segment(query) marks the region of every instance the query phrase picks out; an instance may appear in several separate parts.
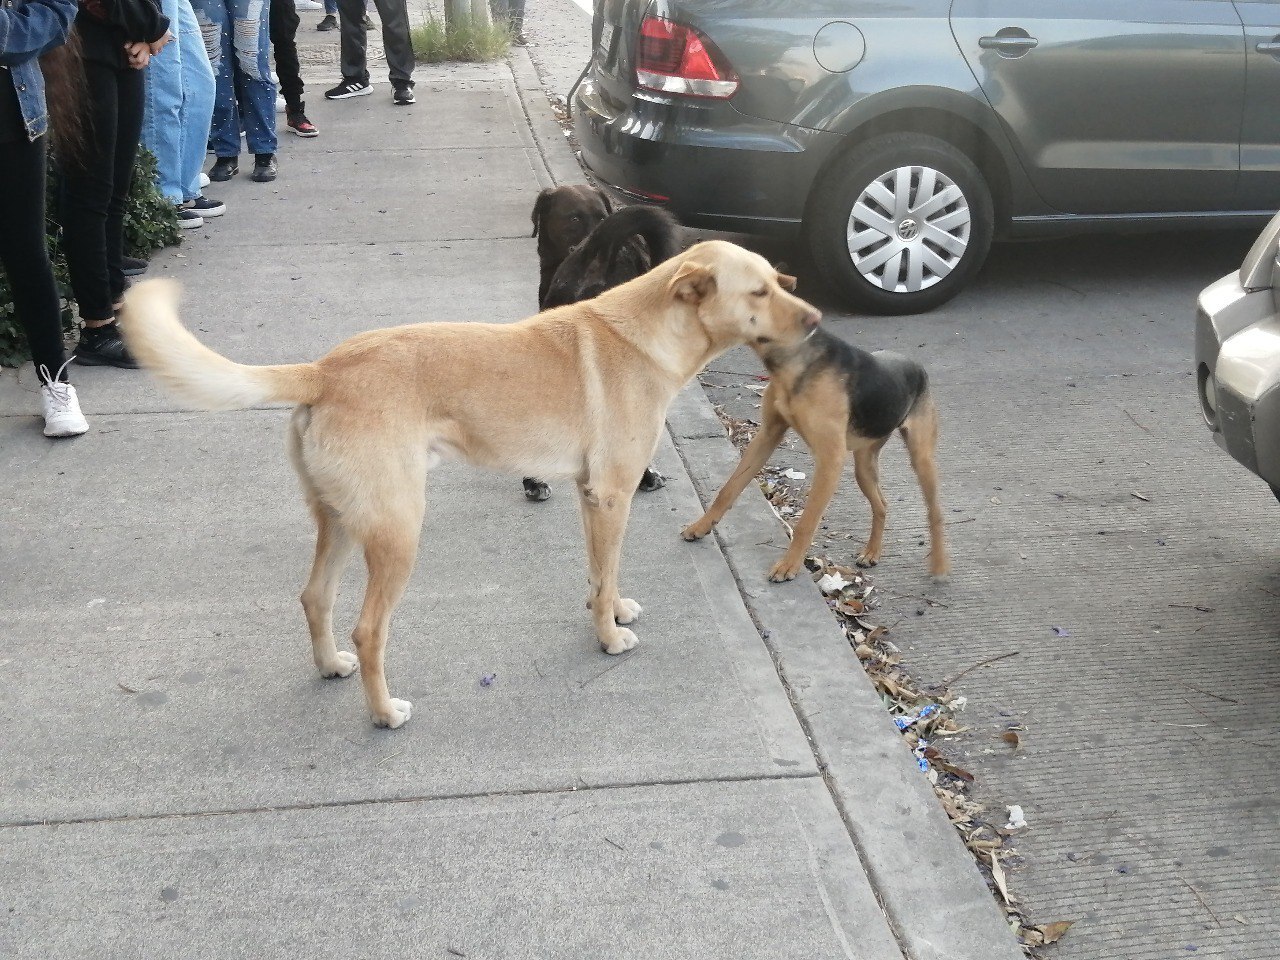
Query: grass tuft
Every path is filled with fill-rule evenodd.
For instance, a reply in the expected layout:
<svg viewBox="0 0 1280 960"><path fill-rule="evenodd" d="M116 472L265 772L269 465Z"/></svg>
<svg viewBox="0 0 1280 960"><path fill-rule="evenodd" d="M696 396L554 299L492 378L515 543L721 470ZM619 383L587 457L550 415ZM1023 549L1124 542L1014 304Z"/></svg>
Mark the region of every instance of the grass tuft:
<svg viewBox="0 0 1280 960"><path fill-rule="evenodd" d="M502 59L508 54L511 40L511 33L506 22L491 23L466 17L447 24L433 12L429 12L424 20L410 31L414 53L420 62L440 62L444 61L481 62Z"/></svg>

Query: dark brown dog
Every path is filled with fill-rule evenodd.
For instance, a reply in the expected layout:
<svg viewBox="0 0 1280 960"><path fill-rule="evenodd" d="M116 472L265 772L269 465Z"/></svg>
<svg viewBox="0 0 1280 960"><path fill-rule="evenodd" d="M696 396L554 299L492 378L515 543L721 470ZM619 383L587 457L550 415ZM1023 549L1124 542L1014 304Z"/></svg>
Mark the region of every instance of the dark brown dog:
<svg viewBox="0 0 1280 960"><path fill-rule="evenodd" d="M850 452L853 456L855 479L873 510L869 540L857 560L859 566L874 566L881 557L887 506L879 485L879 453L895 431L901 433L926 503L930 536L929 572L937 578L945 575L949 567L944 537L935 458L938 421L925 370L912 360L887 351L867 353L820 329L802 342L784 345L762 335L749 342L768 368L771 380L763 396L761 428L744 452L739 465L703 516L681 532L686 541L701 539L723 517L782 440L789 426L794 427L809 447L815 461L815 477L788 551L769 573L770 581L792 580L801 569L821 516L838 487L842 468Z"/></svg>
<svg viewBox="0 0 1280 960"><path fill-rule="evenodd" d="M533 236L538 238L537 248L540 264L539 308L543 309L545 296L556 271L575 246L582 242L593 229L615 209L613 202L601 189L588 185L570 185L544 189L539 193L532 212Z"/></svg>

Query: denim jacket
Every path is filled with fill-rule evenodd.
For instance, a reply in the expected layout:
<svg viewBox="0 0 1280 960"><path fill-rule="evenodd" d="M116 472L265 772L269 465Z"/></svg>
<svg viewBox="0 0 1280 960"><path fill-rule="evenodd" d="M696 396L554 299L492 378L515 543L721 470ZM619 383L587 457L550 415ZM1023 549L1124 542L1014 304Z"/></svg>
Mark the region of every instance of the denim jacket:
<svg viewBox="0 0 1280 960"><path fill-rule="evenodd" d="M43 78L38 59L45 52L64 43L77 13L77 0L0 0L0 83L13 84L29 140L35 140L47 131L48 121Z"/></svg>

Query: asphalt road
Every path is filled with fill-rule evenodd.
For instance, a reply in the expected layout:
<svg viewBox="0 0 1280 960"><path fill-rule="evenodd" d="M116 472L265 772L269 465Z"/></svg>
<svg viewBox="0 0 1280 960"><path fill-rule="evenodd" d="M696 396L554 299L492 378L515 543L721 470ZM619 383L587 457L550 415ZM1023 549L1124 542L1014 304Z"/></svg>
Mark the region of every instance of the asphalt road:
<svg viewBox="0 0 1280 960"><path fill-rule="evenodd" d="M886 447L881 474L890 506L886 556L874 576L887 601L878 613L919 679L936 682L995 656L1015 655L969 673L955 692L968 696L967 732L951 745L953 759L977 775L974 793L1001 821L1004 804L1021 804L1031 825L1017 843L1023 862L1009 882L1033 922L1078 921L1055 955L1084 960L1151 960L1183 957L1280 958L1273 931L1280 928L1280 638L1276 627L1280 604L1280 507L1265 486L1215 448L1197 412L1192 361L1195 296L1200 288L1238 266L1251 232L1090 238L997 246L975 285L951 304L926 316L898 318L851 317L793 248L763 249L798 266L803 294L825 310L827 328L864 349L892 348L928 367L942 412L941 469L955 574L941 589L924 576L923 507L901 445ZM549 90L565 93L585 61L587 21L570 0L532 5L528 25ZM745 349L721 358L703 378L709 397L735 416L758 418L758 396L743 387L762 367ZM869 511L850 475L828 512L820 548L838 561L851 562L867 526ZM772 462L812 473L811 461L798 440ZM1017 755L999 737L1014 725L1025 727Z"/></svg>

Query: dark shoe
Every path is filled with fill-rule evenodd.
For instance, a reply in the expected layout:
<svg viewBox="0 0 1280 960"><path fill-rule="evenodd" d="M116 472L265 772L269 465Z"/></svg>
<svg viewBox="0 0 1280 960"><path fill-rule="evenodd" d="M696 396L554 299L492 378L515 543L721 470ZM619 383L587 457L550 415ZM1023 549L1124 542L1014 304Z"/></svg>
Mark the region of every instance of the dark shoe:
<svg viewBox="0 0 1280 960"><path fill-rule="evenodd" d="M522 32L515 32L512 37L512 42L514 45L523 47L528 45L528 41L526 35Z"/></svg>
<svg viewBox="0 0 1280 960"><path fill-rule="evenodd" d="M193 211L204 218L218 217L226 213L226 206L224 202L210 199L202 195L184 205L184 209Z"/></svg>
<svg viewBox="0 0 1280 960"><path fill-rule="evenodd" d="M307 117L305 113L305 103L299 103L297 110L288 110L287 115L287 127L300 137L305 138L313 138L318 136L319 130Z"/></svg>
<svg viewBox="0 0 1280 960"><path fill-rule="evenodd" d="M274 154L257 154L255 158L255 163L250 178L257 182L270 182L276 179L277 173L277 162Z"/></svg>
<svg viewBox="0 0 1280 960"><path fill-rule="evenodd" d="M665 486L667 479L650 467L645 469L637 489L642 492L653 492Z"/></svg>
<svg viewBox="0 0 1280 960"><path fill-rule="evenodd" d="M415 103L416 99L414 95L412 83L400 82L393 81L393 103L396 105L411 105Z"/></svg>
<svg viewBox="0 0 1280 960"><path fill-rule="evenodd" d="M551 489L550 485L535 478L525 477L523 481L524 494L528 500L535 502L546 501L551 495Z"/></svg>
<svg viewBox="0 0 1280 960"><path fill-rule="evenodd" d="M362 23L366 30L374 29L374 24L370 17L366 13L363 17Z"/></svg>
<svg viewBox="0 0 1280 960"><path fill-rule="evenodd" d="M204 226L204 218L193 210L179 207L177 211L178 220L177 224L180 229L195 229Z"/></svg>
<svg viewBox="0 0 1280 960"><path fill-rule="evenodd" d="M208 173L210 180L219 182L230 180L239 173L238 157L219 157Z"/></svg>
<svg viewBox="0 0 1280 960"><path fill-rule="evenodd" d="M319 31L331 31L338 28L338 24L335 16L331 14L327 14L323 18L317 25L316 29Z"/></svg>
<svg viewBox="0 0 1280 960"><path fill-rule="evenodd" d="M94 366L111 366L130 369L136 369L139 365L126 348L115 321L97 328L83 327L78 345L75 350L73 358L79 365Z"/></svg>
<svg viewBox="0 0 1280 960"><path fill-rule="evenodd" d="M125 256L122 259L122 272L127 277L133 277L141 275L146 271L149 265L149 261L142 259Z"/></svg>
<svg viewBox="0 0 1280 960"><path fill-rule="evenodd" d="M331 100L342 100L372 94L372 88L369 80L351 80L344 78L337 86L325 92L325 98Z"/></svg>

